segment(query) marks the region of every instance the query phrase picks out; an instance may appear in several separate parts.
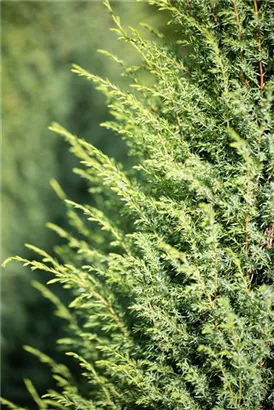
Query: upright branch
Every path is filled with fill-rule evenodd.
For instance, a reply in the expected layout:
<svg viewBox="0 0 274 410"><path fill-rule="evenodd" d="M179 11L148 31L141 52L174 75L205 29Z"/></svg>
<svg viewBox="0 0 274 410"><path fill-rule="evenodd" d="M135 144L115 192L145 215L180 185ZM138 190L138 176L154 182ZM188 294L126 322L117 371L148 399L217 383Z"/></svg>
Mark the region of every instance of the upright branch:
<svg viewBox="0 0 274 410"><path fill-rule="evenodd" d="M262 49L261 36L259 18L259 9L258 0L254 0L254 6L255 16L257 23L257 34L258 50L260 55L261 55ZM260 56L259 65L259 81L261 92L263 92L265 87L265 75L263 63L261 58Z"/></svg>

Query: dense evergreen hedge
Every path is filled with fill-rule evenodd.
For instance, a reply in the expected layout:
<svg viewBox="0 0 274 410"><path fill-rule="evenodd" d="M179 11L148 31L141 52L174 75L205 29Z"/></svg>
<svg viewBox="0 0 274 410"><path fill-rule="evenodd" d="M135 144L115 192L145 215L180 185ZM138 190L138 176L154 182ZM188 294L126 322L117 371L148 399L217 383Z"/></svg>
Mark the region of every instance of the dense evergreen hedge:
<svg viewBox="0 0 274 410"><path fill-rule="evenodd" d="M135 29L125 29L107 1L119 39L133 47L143 60L138 66L129 65L112 55L131 81L131 86L123 88L74 64L72 71L90 80L105 94L113 119L101 125L122 135L136 164L127 169L85 140L77 137L58 124L52 124L51 129L65 138L74 154L81 160L81 167L74 171L88 181L96 206L85 205L68 199L56 181L54 186L57 193L65 202L71 227L66 230L54 224L49 225L66 243L51 255L33 245L28 247L41 257L34 261L19 257L12 258L32 267L53 274L49 284L61 283L74 299L67 307L61 303L47 286L37 285L43 294L55 304L57 315L67 323L67 331L59 343L69 356L73 357L83 370L82 380L75 380L68 367L58 364L29 346L25 348L49 365L58 386L39 399L31 380L25 383L39 408L106 409L273 410L273 338L274 334L273 249L274 169L273 61L274 6L272 2L235 0L195 0L189 1L151 0L159 9L168 11L179 40L173 45L158 31L148 27L155 36L155 40L148 40ZM150 81L142 75L147 72L151 77Z"/></svg>

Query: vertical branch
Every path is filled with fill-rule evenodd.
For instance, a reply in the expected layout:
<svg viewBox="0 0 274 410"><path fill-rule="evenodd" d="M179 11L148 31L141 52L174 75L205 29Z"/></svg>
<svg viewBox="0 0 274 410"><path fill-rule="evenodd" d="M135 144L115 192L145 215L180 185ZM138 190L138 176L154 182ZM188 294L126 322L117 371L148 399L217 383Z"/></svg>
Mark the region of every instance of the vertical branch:
<svg viewBox="0 0 274 410"><path fill-rule="evenodd" d="M217 24L218 22L218 21L215 11L215 4L214 0L210 0L210 4L211 12L213 16L214 23Z"/></svg>
<svg viewBox="0 0 274 410"><path fill-rule="evenodd" d="M247 164L246 183L247 188L246 197L246 208L245 225L245 229L244 227L245 233L245 252L247 257L248 257L249 251L249 209L250 189L250 171L249 164ZM248 267L247 272L247 282L250 286L250 272Z"/></svg>
<svg viewBox="0 0 274 410"><path fill-rule="evenodd" d="M242 34L240 22L238 9L237 7L236 0L232 0L234 11L235 17L237 22L237 26L238 36L239 40L242 40Z"/></svg>
<svg viewBox="0 0 274 410"><path fill-rule="evenodd" d="M227 380L227 384L229 391L231 401L234 401L234 395L233 391L231 387L231 381ZM221 366L221 370L223 377L224 381L226 378L226 373L222 365Z"/></svg>
<svg viewBox="0 0 274 410"><path fill-rule="evenodd" d="M263 329L263 338L264 346L267 346L268 344L268 340L267 335L268 337L268 332L267 325L265 325ZM259 362L260 374L262 374L263 368L264 363L262 357ZM267 312L267 322L269 319L270 312L268 307Z"/></svg>
<svg viewBox="0 0 274 410"><path fill-rule="evenodd" d="M259 15L258 0L254 0L254 8L256 20L257 20L258 30L257 34L258 48L259 53L261 53L262 50L261 37L259 22ZM262 59L259 60L259 61L260 83L260 88L262 92L263 92L265 85L265 78L264 80L265 75Z"/></svg>
<svg viewBox="0 0 274 410"><path fill-rule="evenodd" d="M259 20L259 13L258 0L254 0L254 7L255 15L257 22L258 29L257 33L258 49L259 53L263 52L262 51L261 35L260 31ZM260 79L259 81L261 92L263 92L265 87L265 75L262 59L260 59L259 62L259 71ZM257 141L258 144L260 144L262 139L263 133L259 136L259 137Z"/></svg>
<svg viewBox="0 0 274 410"><path fill-rule="evenodd" d="M217 251L217 247L215 244L215 250L214 248L215 253L214 257L215 273L215 288L214 303L216 303L217 296L218 290L218 270L219 272L218 265L218 260Z"/></svg>
<svg viewBox="0 0 274 410"><path fill-rule="evenodd" d="M248 233L249 215L249 206L248 202L249 196L249 168L247 171L247 191L246 208L245 226L245 250L246 254L248 254L249 242Z"/></svg>
<svg viewBox="0 0 274 410"><path fill-rule="evenodd" d="M209 292L208 291L204 280L200 275L200 282L207 298L209 303L209 304L212 314L213 317L215 330L217 331L219 330L219 326L216 318L214 306L214 303Z"/></svg>
<svg viewBox="0 0 274 410"><path fill-rule="evenodd" d="M238 402L237 404L239 405L237 407L238 409L242 401L242 386L243 388L242 383L242 378L240 375L239 382L239 389Z"/></svg>
<svg viewBox="0 0 274 410"><path fill-rule="evenodd" d="M237 24L237 29L238 37L239 41L242 41L243 37L240 20L239 13L237 5L236 0L232 0L234 12L235 17ZM245 89L247 86L247 82L246 77L243 71L241 71L241 74ZM243 59L243 54L241 50L241 59Z"/></svg>

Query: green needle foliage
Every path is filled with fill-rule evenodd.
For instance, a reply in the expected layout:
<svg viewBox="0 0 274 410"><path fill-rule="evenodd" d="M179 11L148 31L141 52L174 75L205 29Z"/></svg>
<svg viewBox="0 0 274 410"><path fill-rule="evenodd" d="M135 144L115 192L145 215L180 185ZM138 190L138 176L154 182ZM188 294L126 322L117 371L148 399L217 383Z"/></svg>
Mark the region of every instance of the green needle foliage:
<svg viewBox="0 0 274 410"><path fill-rule="evenodd" d="M126 31L112 11L110 4L106 3L116 25L115 30L121 40L135 47L142 60L139 66L128 66L114 56L130 80L130 86L123 89L75 65L72 71L92 81L105 94L113 120L101 125L123 136L135 161L131 169L126 169L88 142L75 136L59 125L54 123L50 128L65 138L71 146L71 150L81 161L82 167L75 172L87 180L98 208L70 201L55 181L54 188L66 204L71 228L67 230L54 225L49 226L63 238L64 243L53 256L33 246L40 260L29 260L19 257L13 258L37 270L49 272L53 277L49 284L60 282L74 298L69 306L63 305L49 289L40 284L35 286L56 305L56 314L66 322L66 333L59 343L66 354L78 362L83 371L81 380L75 378L67 368L32 348L26 348L50 367L57 384L56 391L50 390L40 399L31 380L26 380L26 386L39 408L129 410L137 409L228 410L273 410L274 365L273 354L274 332L273 247L274 217L274 171L273 63L274 3L267 1L221 0L194 0L190 1L150 0L161 10L168 11L179 41L173 44L154 29L155 40L146 40L134 28ZM18 408L4 399L8 408ZM152 79L143 81L147 71Z"/></svg>
<svg viewBox="0 0 274 410"><path fill-rule="evenodd" d="M23 248L24 242L33 243L47 251L57 244L55 232L43 229L47 220L65 226L67 217L63 212L63 204L55 196L48 181L55 177L70 197L84 203L90 200L86 182L70 171L78 164L77 159L69 153L65 142L46 129L53 119L90 140L107 153L121 160L126 158L126 144L120 139L114 145L112 132L99 126L100 122L110 118L104 99L93 87L70 73L71 64L76 61L90 70L121 84L127 80L120 77L121 67L114 61L110 61L102 54L95 54L98 48L108 48L135 65L140 59L129 45L122 48L114 35L109 32L113 20L100 1L16 1L2 0L1 4L2 87L2 222L1 226L3 259L18 254L27 259L32 257L32 251ZM51 384L51 376L37 360L21 350L23 344L32 344L35 339L35 347L58 361L58 352L55 348L55 340L50 338L59 331L59 321L51 314L52 306L31 285L31 280L37 279L37 275L23 268L21 264L9 264L1 276L1 363L2 369L1 386L3 396L27 406L31 401L23 382L23 376L35 381L36 388L41 394ZM115 10L128 25L136 25L140 20L157 27L166 26L165 13L149 13L153 7L145 3L119 1L114 4ZM45 284L50 277L46 275L39 275L38 280ZM65 297L60 286L54 292Z"/></svg>

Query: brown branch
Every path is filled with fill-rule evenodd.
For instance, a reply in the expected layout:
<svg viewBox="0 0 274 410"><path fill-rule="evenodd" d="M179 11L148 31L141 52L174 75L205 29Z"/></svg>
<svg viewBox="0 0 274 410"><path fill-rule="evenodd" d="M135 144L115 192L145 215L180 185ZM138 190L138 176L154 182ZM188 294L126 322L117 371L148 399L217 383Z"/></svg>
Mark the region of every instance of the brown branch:
<svg viewBox="0 0 274 410"><path fill-rule="evenodd" d="M232 0L234 11L235 17L237 24L238 39L242 42L243 36L241 28L239 13L237 5L236 0ZM247 86L247 80L244 72L242 71L241 70L241 75L245 89ZM242 50L240 54L242 59L243 59L243 55Z"/></svg>
<svg viewBox="0 0 274 410"><path fill-rule="evenodd" d="M242 379L240 376L239 383L239 391L238 404L237 409L238 407L238 405L239 407L242 401Z"/></svg>
<svg viewBox="0 0 274 410"><path fill-rule="evenodd" d="M210 4L211 12L213 16L214 23L217 24L218 22L218 21L215 11L215 4L214 0L210 0Z"/></svg>
<svg viewBox="0 0 274 410"><path fill-rule="evenodd" d="M242 33L240 23L239 14L236 2L236 0L232 0L233 4L235 17L237 22L237 26L238 36L239 40L242 40Z"/></svg>
<svg viewBox="0 0 274 410"><path fill-rule="evenodd" d="M248 254L249 242L248 234L249 216L249 206L248 202L249 198L249 183L250 175L249 168L248 166L246 178L247 178L247 191L246 208L245 226L245 250L246 254Z"/></svg>
<svg viewBox="0 0 274 410"><path fill-rule="evenodd" d="M190 4L190 0L186 0L187 4L189 8L190 11L192 9Z"/></svg>
<svg viewBox="0 0 274 410"><path fill-rule="evenodd" d="M214 266L215 264L215 290L214 299L214 303L216 303L217 296L218 290L218 260L217 253L217 249L215 246Z"/></svg>
<svg viewBox="0 0 274 410"><path fill-rule="evenodd" d="M245 226L245 252L248 258L249 248L249 208L250 188L250 171L249 166L248 164L246 176L247 182L246 180L247 185L246 202L246 207ZM251 286L250 279L250 270L251 269L247 268L247 280L250 286Z"/></svg>
<svg viewBox="0 0 274 410"><path fill-rule="evenodd" d="M262 51L261 36L259 24L259 15L258 0L254 0L254 4L255 16L257 21L258 27L257 37L258 45L258 50L260 54ZM265 76L264 67L262 61L262 59L260 59L259 62L260 80L260 88L262 92L263 92L265 85Z"/></svg>
<svg viewBox="0 0 274 410"><path fill-rule="evenodd" d="M213 318L214 322L214 326L217 332L219 329L219 328L217 320L215 314L214 306L214 302L213 302L210 294L207 290L205 282L202 277L201 280L202 286L203 288L206 296L207 296L209 303Z"/></svg>

